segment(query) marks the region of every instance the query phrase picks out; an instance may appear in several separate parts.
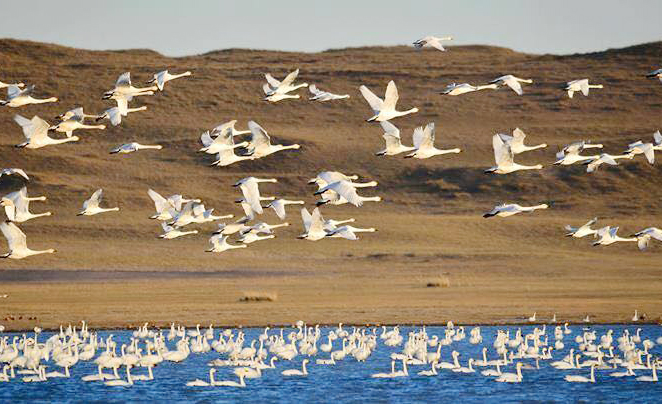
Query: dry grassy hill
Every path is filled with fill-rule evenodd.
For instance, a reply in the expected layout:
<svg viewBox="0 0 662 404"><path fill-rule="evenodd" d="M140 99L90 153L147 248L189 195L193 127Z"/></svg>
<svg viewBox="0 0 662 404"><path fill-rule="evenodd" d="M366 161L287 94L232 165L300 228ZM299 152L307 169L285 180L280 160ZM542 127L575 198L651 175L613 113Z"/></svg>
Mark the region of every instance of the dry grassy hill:
<svg viewBox="0 0 662 404"><path fill-rule="evenodd" d="M247 314L227 321L284 321L301 314L321 321L345 317L360 321L437 321L451 314L467 320L502 318L542 305L580 313L582 302L597 314L633 310L632 299L651 312L659 301L661 245L642 253L632 243L594 249L587 240L564 239L562 225L579 224L594 216L628 234L650 225L661 226L662 165L649 165L642 157L586 175L583 166L553 167L554 153L564 144L583 139L604 143L607 153L620 153L631 140L650 141L653 132L662 127L662 84L642 77L662 61L662 41L598 53L559 56L522 54L503 48L480 46L451 47L447 53L399 47L372 47L301 53L232 49L173 59L148 50L90 51L39 43L0 39L0 80L36 83L36 95L60 97L59 103L0 110L0 167L23 167L33 179L28 185L29 194L49 196L47 202L32 203L33 212L52 211L55 215L22 224L32 248L57 248L58 254L0 263L2 269L37 269L216 272L218 276L200 282L199 288L225 288L215 310L251 313L254 305L234 306L240 291L254 288L280 293L278 303L259 303L272 314L269 320ZM295 209L287 219L292 225L271 241L221 255L204 253L213 224L202 225L200 235L166 242L155 238L161 227L147 218L154 210L146 191L150 187L163 194L179 193L200 198L217 212L241 214L232 183L248 175L279 178L279 183L262 186L263 194L315 201L307 180L321 170L337 170L379 181L380 186L364 193L381 195L385 202L358 207L323 207L326 218L355 217L359 226L380 228L357 242L330 240L313 243L294 239L303 226ZM119 126L102 131L78 131L80 142L34 150L19 150L11 147L23 141L21 130L12 120L13 113L49 119L75 106L83 106L89 114L113 106L100 98L122 72L130 71L135 86L166 67L175 72L191 70L194 76L166 84L166 90L152 97L138 97L133 105L147 105L149 110L131 115ZM401 108L420 107L419 113L392 121L401 129L404 143L410 143L413 127L435 121L439 147L461 147L463 153L421 161L373 156L383 146L380 126L364 122L371 112L357 89L363 83L380 95L391 78L398 84ZM251 119L260 123L278 143L300 143L303 148L224 168L208 167L214 157L197 152L201 132L229 119L237 119L242 130ZM546 164L544 170L488 177L481 171L493 164L491 135L522 127L530 144L547 143L551 147L518 156L518 162ZM281 77L295 68L301 68L299 79L337 93L350 93L350 100L317 104L303 99L270 104L262 101L261 85L266 71ZM507 88L452 97L437 94L449 82L482 83L506 73L535 80L519 97ZM553 201L552 210L505 219L483 219L480 214L502 201L526 204ZM88 218L76 217L83 201L98 187L104 188L107 205L120 205L122 211ZM606 87L570 100L560 88L565 81L586 77ZM163 144L165 149L120 156L107 154L112 147L131 141ZM443 273L450 277L451 287L426 289L425 280ZM32 285L7 282L27 299L6 310L25 310ZM22 183L18 178L0 179L0 195L18 189ZM467 293L481 295L482 303L460 302ZM393 302L393 294L402 294L406 310ZM164 281L158 275L149 275L148 286ZM90 281L88 291L109 286ZM270 211L262 219L270 223L278 220ZM142 294L140 298L151 299L141 282Z"/></svg>

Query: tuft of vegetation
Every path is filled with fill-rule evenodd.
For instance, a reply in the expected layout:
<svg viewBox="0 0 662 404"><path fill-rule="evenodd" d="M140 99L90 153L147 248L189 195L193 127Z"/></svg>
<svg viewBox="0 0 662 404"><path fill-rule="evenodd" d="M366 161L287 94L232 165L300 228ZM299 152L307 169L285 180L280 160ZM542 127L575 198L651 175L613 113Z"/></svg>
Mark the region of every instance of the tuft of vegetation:
<svg viewBox="0 0 662 404"><path fill-rule="evenodd" d="M252 292L244 292L242 297L238 300L241 302L275 302L278 297L276 293L264 292L256 292L250 291Z"/></svg>
<svg viewBox="0 0 662 404"><path fill-rule="evenodd" d="M445 288L450 287L450 277L445 274L434 278L427 281L426 286L430 288L436 287L440 287Z"/></svg>

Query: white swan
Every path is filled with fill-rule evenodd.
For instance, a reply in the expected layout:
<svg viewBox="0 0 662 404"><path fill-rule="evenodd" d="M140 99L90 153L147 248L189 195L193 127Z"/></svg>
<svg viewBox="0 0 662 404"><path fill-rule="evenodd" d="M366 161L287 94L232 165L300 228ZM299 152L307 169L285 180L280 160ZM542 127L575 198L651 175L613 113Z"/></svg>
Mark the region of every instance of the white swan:
<svg viewBox="0 0 662 404"><path fill-rule="evenodd" d="M497 134L493 136L493 145L495 160L497 165L486 170L485 173L506 174L522 170L539 170L543 168L541 164L530 166L522 165L515 163L513 159L514 154L510 146L504 141L500 135Z"/></svg>
<svg viewBox="0 0 662 404"><path fill-rule="evenodd" d="M534 312L532 316L528 318L528 321L531 322L535 322L537 321L536 314L538 313Z"/></svg>
<svg viewBox="0 0 662 404"><path fill-rule="evenodd" d="M216 160L210 166L228 166L232 164L246 160L253 160L256 158L252 155L236 155L232 149L226 149L228 150L223 150L217 153Z"/></svg>
<svg viewBox="0 0 662 404"><path fill-rule="evenodd" d="M82 107L79 107L60 115L62 121L50 127L50 129L61 133L65 133L67 137L71 137L74 130L81 129L98 129L102 130L106 128L105 125L88 125L83 122L86 117L92 117L97 118L97 116L85 114Z"/></svg>
<svg viewBox="0 0 662 404"><path fill-rule="evenodd" d="M139 150L153 149L158 150L162 149L164 147L161 145L143 145L136 142L131 143L123 144L111 150L109 154L126 154L138 151Z"/></svg>
<svg viewBox="0 0 662 404"><path fill-rule="evenodd" d="M637 237L638 241L638 245L641 250L645 249L647 247L650 240L652 238L659 241L662 241L662 230L654 227L650 227L633 234L633 237Z"/></svg>
<svg viewBox="0 0 662 404"><path fill-rule="evenodd" d="M301 209L302 220L304 227L304 233L297 238L304 239L312 241L320 240L326 237L328 233L324 228L324 220L318 208L314 208L312 216L305 207Z"/></svg>
<svg viewBox="0 0 662 404"><path fill-rule="evenodd" d="M319 90L314 83L308 87L313 97L308 99L311 100L323 102L334 100L350 98L350 95L347 94L341 95Z"/></svg>
<svg viewBox="0 0 662 404"><path fill-rule="evenodd" d="M244 224L244 222L238 222L234 223L229 223L231 224L221 223L218 225L219 229L212 233L216 235L221 235L228 236L239 232L243 233L244 232L250 231L251 227Z"/></svg>
<svg viewBox="0 0 662 404"><path fill-rule="evenodd" d="M110 99L114 97L119 97L126 98L129 102L134 96L151 95L159 88L154 86L143 88L137 88L131 85L130 72L125 72L120 75L116 81L115 88L104 93L103 99Z"/></svg>
<svg viewBox="0 0 662 404"><path fill-rule="evenodd" d="M546 209L549 207L547 204L543 204L531 206L522 206L518 204L501 204L494 207L491 211L484 214L483 217L487 218L495 216L503 217L507 217L524 212L532 212L539 209Z"/></svg>
<svg viewBox="0 0 662 404"><path fill-rule="evenodd" d="M299 73L299 69L296 70L290 73L281 81L277 80L269 73L265 74L265 77L268 83L266 85L267 87L263 87L267 96L276 95L283 95L287 93L291 92L303 87L307 87L309 85L306 83L302 83L297 85L293 85L294 79L295 81ZM297 96L290 96L287 98L299 98L298 94ZM268 86L270 91L268 93L266 90Z"/></svg>
<svg viewBox="0 0 662 404"><path fill-rule="evenodd" d="M106 110L101 114L96 117L96 121L99 121L105 119L109 120L113 126L118 126L122 121L122 116L126 116L130 113L142 111L147 110L147 106L143 106L136 108L129 108L126 105L125 108L116 107L110 108ZM118 99L118 105L120 102Z"/></svg>
<svg viewBox="0 0 662 404"><path fill-rule="evenodd" d="M640 376L636 378L637 381L646 382L658 382L658 378L656 370L658 365L654 362L652 366L652 375L650 376Z"/></svg>
<svg viewBox="0 0 662 404"><path fill-rule="evenodd" d="M13 222L20 223L36 218L48 216L52 216L52 212L47 212L36 214L29 212L29 203L32 201L46 201L46 196L34 197L28 197L27 192L27 188L24 186L18 191L13 192L4 196L0 200L0 206L3 206L8 220Z"/></svg>
<svg viewBox="0 0 662 404"><path fill-rule="evenodd" d="M441 41L449 41L454 40L452 36L443 37L427 36L413 42L414 47L417 49L421 49L424 47L432 47L438 50L443 51L447 51L442 45Z"/></svg>
<svg viewBox="0 0 662 404"><path fill-rule="evenodd" d="M388 155L386 156L391 156L410 151L414 150L417 148L402 145L401 141L400 132L398 128L391 123L387 121L381 121L380 124L384 132L382 136L384 139L386 144L386 148L376 153L377 156Z"/></svg>
<svg viewBox="0 0 662 404"><path fill-rule="evenodd" d="M438 375L438 373L436 369L437 365L438 362L436 360L431 362L431 369L418 372L417 374L423 376L434 376Z"/></svg>
<svg viewBox="0 0 662 404"><path fill-rule="evenodd" d="M591 228L591 226L598 221L597 217L592 219L583 225L579 227L575 227L568 225L565 226L565 230L569 232L565 234L567 237L582 238L589 235L593 235L595 237L597 234L597 230Z"/></svg>
<svg viewBox="0 0 662 404"><path fill-rule="evenodd" d="M596 85L589 84L589 80L585 78L586 79L580 79L571 81L566 83L566 85L564 89L567 93L569 98L573 98L574 92L581 92L585 96L589 96L589 88L595 88L600 89L604 86L600 84Z"/></svg>
<svg viewBox="0 0 662 404"><path fill-rule="evenodd" d="M130 365L126 365L127 380L119 379L109 380L104 382L105 385L109 386L124 387L129 387L134 385L133 380L130 371L131 366Z"/></svg>
<svg viewBox="0 0 662 404"><path fill-rule="evenodd" d="M547 147L547 144L545 143L533 146L528 146L524 145L524 140L526 135L520 128L515 128L512 133L512 136L504 134L498 134L504 142L509 145L513 154L519 154L525 152Z"/></svg>
<svg viewBox="0 0 662 404"><path fill-rule="evenodd" d="M283 221L286 217L285 206L290 205L302 205L306 202L299 200L288 200L280 198L269 203L265 208L272 208L278 217Z"/></svg>
<svg viewBox="0 0 662 404"><path fill-rule="evenodd" d="M48 253L55 253L56 249L38 250L32 250L27 247L25 234L13 223L9 222L0 223L0 230L7 240L10 252L2 255L0 255L0 258L22 259L30 256Z"/></svg>
<svg viewBox="0 0 662 404"><path fill-rule="evenodd" d="M325 226L328 233L327 236L334 238L344 238L350 240L359 240L355 233L368 232L377 232L377 229L373 228L359 228L349 225L345 225L331 229L327 226Z"/></svg>
<svg viewBox="0 0 662 404"><path fill-rule="evenodd" d="M602 153L601 155L588 161L586 161L582 164L587 165L587 174L596 171L599 166L604 163L611 165L619 165L615 160L622 159L631 159L634 157L634 153L629 153L621 155L611 155L606 153Z"/></svg>
<svg viewBox="0 0 662 404"><path fill-rule="evenodd" d="M154 202L156 213L155 215L150 216L150 219L155 219L165 221L173 218L170 213L170 209L173 209L178 212L182 209L182 204L190 202L201 203L200 199L187 199L178 194L165 198L151 189L148 189L148 194L150 198Z"/></svg>
<svg viewBox="0 0 662 404"><path fill-rule="evenodd" d="M599 157L599 155L585 156L581 156L580 153L584 150L590 148L601 148L604 146L601 144L591 144L584 141L578 141L580 142L575 142L566 146L557 153L556 156L557 160L553 165L570 165L582 161L591 160Z"/></svg>
<svg viewBox="0 0 662 404"><path fill-rule="evenodd" d="M9 87L10 86L15 86L21 88L22 88L26 85L25 84L21 82L17 83L5 83L1 81L0 82L0 89Z"/></svg>
<svg viewBox="0 0 662 404"><path fill-rule="evenodd" d="M526 83L530 84L534 81L530 79L523 79L509 74L507 75L501 76L489 82L491 84L506 85L519 95L523 94L521 83Z"/></svg>
<svg viewBox="0 0 662 404"><path fill-rule="evenodd" d="M370 376L373 378L390 378L405 377L409 375L408 373L406 360L402 360L403 368L403 370L399 371L395 371L395 361L391 361L391 372L389 373L377 373Z"/></svg>
<svg viewBox="0 0 662 404"><path fill-rule="evenodd" d="M461 149L457 148L444 150L435 148L434 144L435 140L435 125L434 122L427 124L425 128L421 127L417 127L414 131L413 136L413 140L415 151L404 158L426 159L434 156L452 153L460 153Z"/></svg>
<svg viewBox="0 0 662 404"><path fill-rule="evenodd" d="M647 74L646 77L651 78L658 78L662 83L662 69L657 69ZM18 83L21 84L23 83Z"/></svg>
<svg viewBox="0 0 662 404"><path fill-rule="evenodd" d="M397 111L396 106L399 96L397 88L394 81L390 80L387 86L384 100L378 97L364 85L359 86L361 93L370 106L374 113L372 117L366 120L369 122L375 121L380 122L385 121L417 112L420 110L415 107L405 111Z"/></svg>
<svg viewBox="0 0 662 404"><path fill-rule="evenodd" d="M565 375L564 380L568 382L590 383L595 383L595 373L594 375L596 365L594 364L595 365L591 365L591 370L590 377L587 378L587 377L579 375Z"/></svg>
<svg viewBox="0 0 662 404"><path fill-rule="evenodd" d="M597 235L599 239L593 243L593 246L604 245L609 245L618 242L638 242L638 237L627 238L623 238L617 235L618 227L613 227L607 226L602 228L597 231Z"/></svg>
<svg viewBox="0 0 662 404"><path fill-rule="evenodd" d="M246 387L245 380L245 374L242 372L238 372L239 382L227 380L225 381L214 381L213 386L218 387L238 387L242 388Z"/></svg>
<svg viewBox="0 0 662 404"><path fill-rule="evenodd" d="M522 363L518 362L516 365L516 373L503 373L493 380L497 382L514 383L521 383L523 378L522 377L521 368L522 370Z"/></svg>
<svg viewBox="0 0 662 404"><path fill-rule="evenodd" d="M22 177L26 180L29 181L30 179L26 173L25 172L25 171L19 168L3 168L5 169L0 169L0 177L4 176L5 175L9 176L12 175L18 175Z"/></svg>
<svg viewBox="0 0 662 404"><path fill-rule="evenodd" d="M214 378L214 374L216 371L216 369L212 368L210 369L209 370L209 382L199 379L193 380L195 381L190 381L186 383L186 386L193 387L202 387L213 386L215 382Z"/></svg>
<svg viewBox="0 0 662 404"><path fill-rule="evenodd" d="M178 228L171 226L164 222L162 222L161 225L164 233L158 236L159 238L166 239L173 239L187 235L198 234L198 230L187 231L183 231Z"/></svg>
<svg viewBox="0 0 662 404"><path fill-rule="evenodd" d="M207 131L202 134L200 139L203 146L199 151L209 154L216 154L223 151L232 150L241 147L247 147L250 143L245 141L240 143L235 144L234 141L233 131L229 128L218 132L214 130L211 132ZM216 135L216 138L212 137L212 133Z"/></svg>
<svg viewBox="0 0 662 404"><path fill-rule="evenodd" d="M50 127L49 123L37 116L35 116L30 120L17 114L14 117L15 122L21 126L26 142L16 145L16 147L21 148L35 149L47 146L77 141L80 139L76 136L73 136L62 139L55 139L48 136L48 131Z"/></svg>
<svg viewBox="0 0 662 404"><path fill-rule="evenodd" d="M190 76L193 74L189 71L179 74L172 74L167 70L163 70L153 75L153 79L146 82L146 84L155 84L159 91L163 91L165 83L172 80L184 77Z"/></svg>
<svg viewBox="0 0 662 404"><path fill-rule="evenodd" d="M256 213L261 214L263 213L263 208L260 202L261 200L258 184L261 183L275 183L279 181L275 178L263 179L252 177L246 177L232 185L235 187L239 187L242 192L244 199Z"/></svg>
<svg viewBox="0 0 662 404"><path fill-rule="evenodd" d="M253 121L249 121L248 126L252 135L248 146L247 147L249 154L254 158L260 158L284 150L295 149L299 149L300 145L296 144L290 145L272 145L270 142L271 138L268 134L260 125Z"/></svg>
<svg viewBox="0 0 662 404"><path fill-rule="evenodd" d="M17 107L32 104L37 104L57 102L59 98L53 97L45 99L37 99L32 96L35 86L33 85L28 86L23 89L16 85L9 85L7 88L7 100L0 100L0 106Z"/></svg>
<svg viewBox="0 0 662 404"><path fill-rule="evenodd" d="M650 164L654 164L655 157L654 156L654 150L662 150L662 135L659 130L653 134L654 142L652 143L645 143L640 140L629 144L626 153L631 153L635 155L644 154L647 160Z"/></svg>
<svg viewBox="0 0 662 404"><path fill-rule="evenodd" d="M380 196L370 197L365 197L358 195L356 189L357 187L376 186L377 184L375 181L367 183L361 184L354 183L349 181L342 180L327 185L314 193L314 195L321 195L328 191L333 191L353 205L359 207L363 205L363 202L371 201L378 202L382 200Z"/></svg>
<svg viewBox="0 0 662 404"><path fill-rule="evenodd" d="M495 84L491 84L474 86L468 83L456 84L458 83L450 83L440 93L444 95L456 96L472 92L488 89L497 89L499 85Z"/></svg>
<svg viewBox="0 0 662 404"><path fill-rule="evenodd" d="M92 195L92 196L83 203L83 210L77 214L80 216L90 216L102 213L114 211L119 211L119 207L107 208L103 208L99 206L103 196L103 189L97 189Z"/></svg>
<svg viewBox="0 0 662 404"><path fill-rule="evenodd" d="M302 368L301 370L297 369L288 369L281 372L282 376L307 376L308 374L307 370L306 365L309 361L308 359L303 359L302 364Z"/></svg>
<svg viewBox="0 0 662 404"><path fill-rule="evenodd" d="M260 236L256 230L250 230L249 232L245 233L240 237L238 241L244 244L250 244L254 242L259 241L275 238L276 236L272 234L271 234L264 236Z"/></svg>

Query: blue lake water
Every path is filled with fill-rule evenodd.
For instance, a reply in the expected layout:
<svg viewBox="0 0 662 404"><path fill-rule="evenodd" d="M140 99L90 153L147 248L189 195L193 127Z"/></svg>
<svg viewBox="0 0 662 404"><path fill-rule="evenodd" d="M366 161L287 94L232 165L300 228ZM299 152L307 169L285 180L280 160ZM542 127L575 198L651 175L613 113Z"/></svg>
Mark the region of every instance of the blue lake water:
<svg viewBox="0 0 662 404"><path fill-rule="evenodd" d="M633 377L615 378L607 375L614 370L596 370L596 383L569 383L563 380L564 374L590 375L590 368L561 371L550 366L548 361L541 361L539 370L523 370L523 382L518 384L497 383L491 378L478 373L462 374L439 368L439 375L431 377L418 376L416 372L429 369L429 365L409 366L410 376L396 379L372 379L370 374L390 371L390 353L402 351L402 347L388 347L379 339L378 346L365 363L360 363L350 356L333 366L315 365L315 359L328 358L329 354L320 351L309 363L307 377L285 377L280 374L283 369L301 368L302 354L292 361L278 360L275 368L263 371L263 377L256 379L246 379L247 388L209 387L187 387L185 382L197 379L208 380L209 360L225 357L214 351L201 354L192 353L183 363L162 362L154 368L154 381L136 381L132 387L110 387L98 382L81 382L80 377L98 372L93 361L80 362L71 368L71 378L56 378L40 383L22 383L19 377L0 384L0 402L30 401L85 402L161 401L176 402L236 402L240 401L289 402L424 402L444 400L472 402L573 401L624 402L662 402L662 382L650 383L636 381ZM467 337L441 349L442 361L451 361L451 350L460 351L460 363L465 367L469 358L480 359L482 346L488 347L488 359L499 359L492 345L498 329L509 329L513 336L518 327L502 327L482 326L483 343L476 345L469 344L469 331L471 327L466 327ZM614 329L614 344L625 328L634 334L637 327L642 329L642 340L649 339L653 342L662 335L662 327L650 325L640 326L603 325L591 327L599 337L609 329ZM573 338L583 331L581 326L571 326L573 333L564 337L565 349L553 352L553 360L561 360L571 348L578 348ZM118 349L121 344L129 342L132 330L99 331L101 338L113 333ZM216 380L237 380L232 367L217 367ZM260 329L244 329L248 342L264 331ZM443 327L426 327L428 335L444 336ZM662 357L662 346L656 344L650 351L654 358ZM326 342L326 335L331 328L323 328L319 343ZM651 370L635 370L636 376L651 375ZM554 341L552 328L548 326L547 333L551 346ZM400 327L406 341L407 333L418 328ZM146 374L145 368L132 368L132 374ZM46 362L49 371L62 370L51 362ZM54 333L44 332L39 338L42 343ZM501 371L515 372L514 365L509 365ZM532 326L521 327L524 332L531 332ZM335 340L334 350L340 348L340 340ZM121 377L127 378L123 367L119 372ZM174 341L168 341L168 348L174 349ZM536 363L531 359L522 359L526 363ZM8 333L9 340L16 334ZM622 354L616 347L615 354Z"/></svg>

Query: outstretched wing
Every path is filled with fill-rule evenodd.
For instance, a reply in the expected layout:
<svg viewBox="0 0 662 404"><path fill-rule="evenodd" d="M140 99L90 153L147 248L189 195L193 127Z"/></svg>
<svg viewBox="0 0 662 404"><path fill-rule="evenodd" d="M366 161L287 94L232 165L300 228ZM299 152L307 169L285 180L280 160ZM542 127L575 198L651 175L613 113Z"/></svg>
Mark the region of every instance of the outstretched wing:
<svg viewBox="0 0 662 404"><path fill-rule="evenodd" d="M156 192L151 189L148 189L148 193L149 197L153 200L157 213L161 213L162 212L166 209L170 208L171 206L166 199Z"/></svg>
<svg viewBox="0 0 662 404"><path fill-rule="evenodd" d="M306 208L302 208L301 210L301 214L304 227L305 231L309 232L312 222L312 217L311 215Z"/></svg>
<svg viewBox="0 0 662 404"><path fill-rule="evenodd" d="M273 77L271 74L268 73L264 75L268 83L271 87L276 88L280 86L281 84L281 82Z"/></svg>
<svg viewBox="0 0 662 404"><path fill-rule="evenodd" d="M209 131L205 131L201 136L200 139L203 145L203 146L208 147L214 142L214 139L210 136Z"/></svg>
<svg viewBox="0 0 662 404"><path fill-rule="evenodd" d="M281 83L282 86L290 86L294 81L297 77L299 73L299 69L296 69L296 70L288 74Z"/></svg>
<svg viewBox="0 0 662 404"><path fill-rule="evenodd" d="M9 248L12 251L18 249L23 249L27 247L26 240L26 236L14 223L10 222L4 222L0 224L0 230L4 236L7 240Z"/></svg>
<svg viewBox="0 0 662 404"><path fill-rule="evenodd" d="M397 88L393 80L388 83L385 95L384 104L383 102L384 109L390 109L394 110L396 106L399 96Z"/></svg>
<svg viewBox="0 0 662 404"><path fill-rule="evenodd" d="M85 210L89 208L92 208L99 207L100 202L101 202L103 190L99 189L94 192L90 198L83 203L83 209Z"/></svg>
<svg viewBox="0 0 662 404"><path fill-rule="evenodd" d="M369 104L372 110L376 112L381 110L383 107L384 101L377 96L364 85L362 85L359 89L364 98Z"/></svg>
<svg viewBox="0 0 662 404"><path fill-rule="evenodd" d="M507 165L513 163L513 156L512 152L510 148L507 144L503 142L502 138L498 134L493 136L493 145L495 160L497 165Z"/></svg>
<svg viewBox="0 0 662 404"><path fill-rule="evenodd" d="M130 72L123 72L118 78L116 82L116 87L126 87L131 86Z"/></svg>

